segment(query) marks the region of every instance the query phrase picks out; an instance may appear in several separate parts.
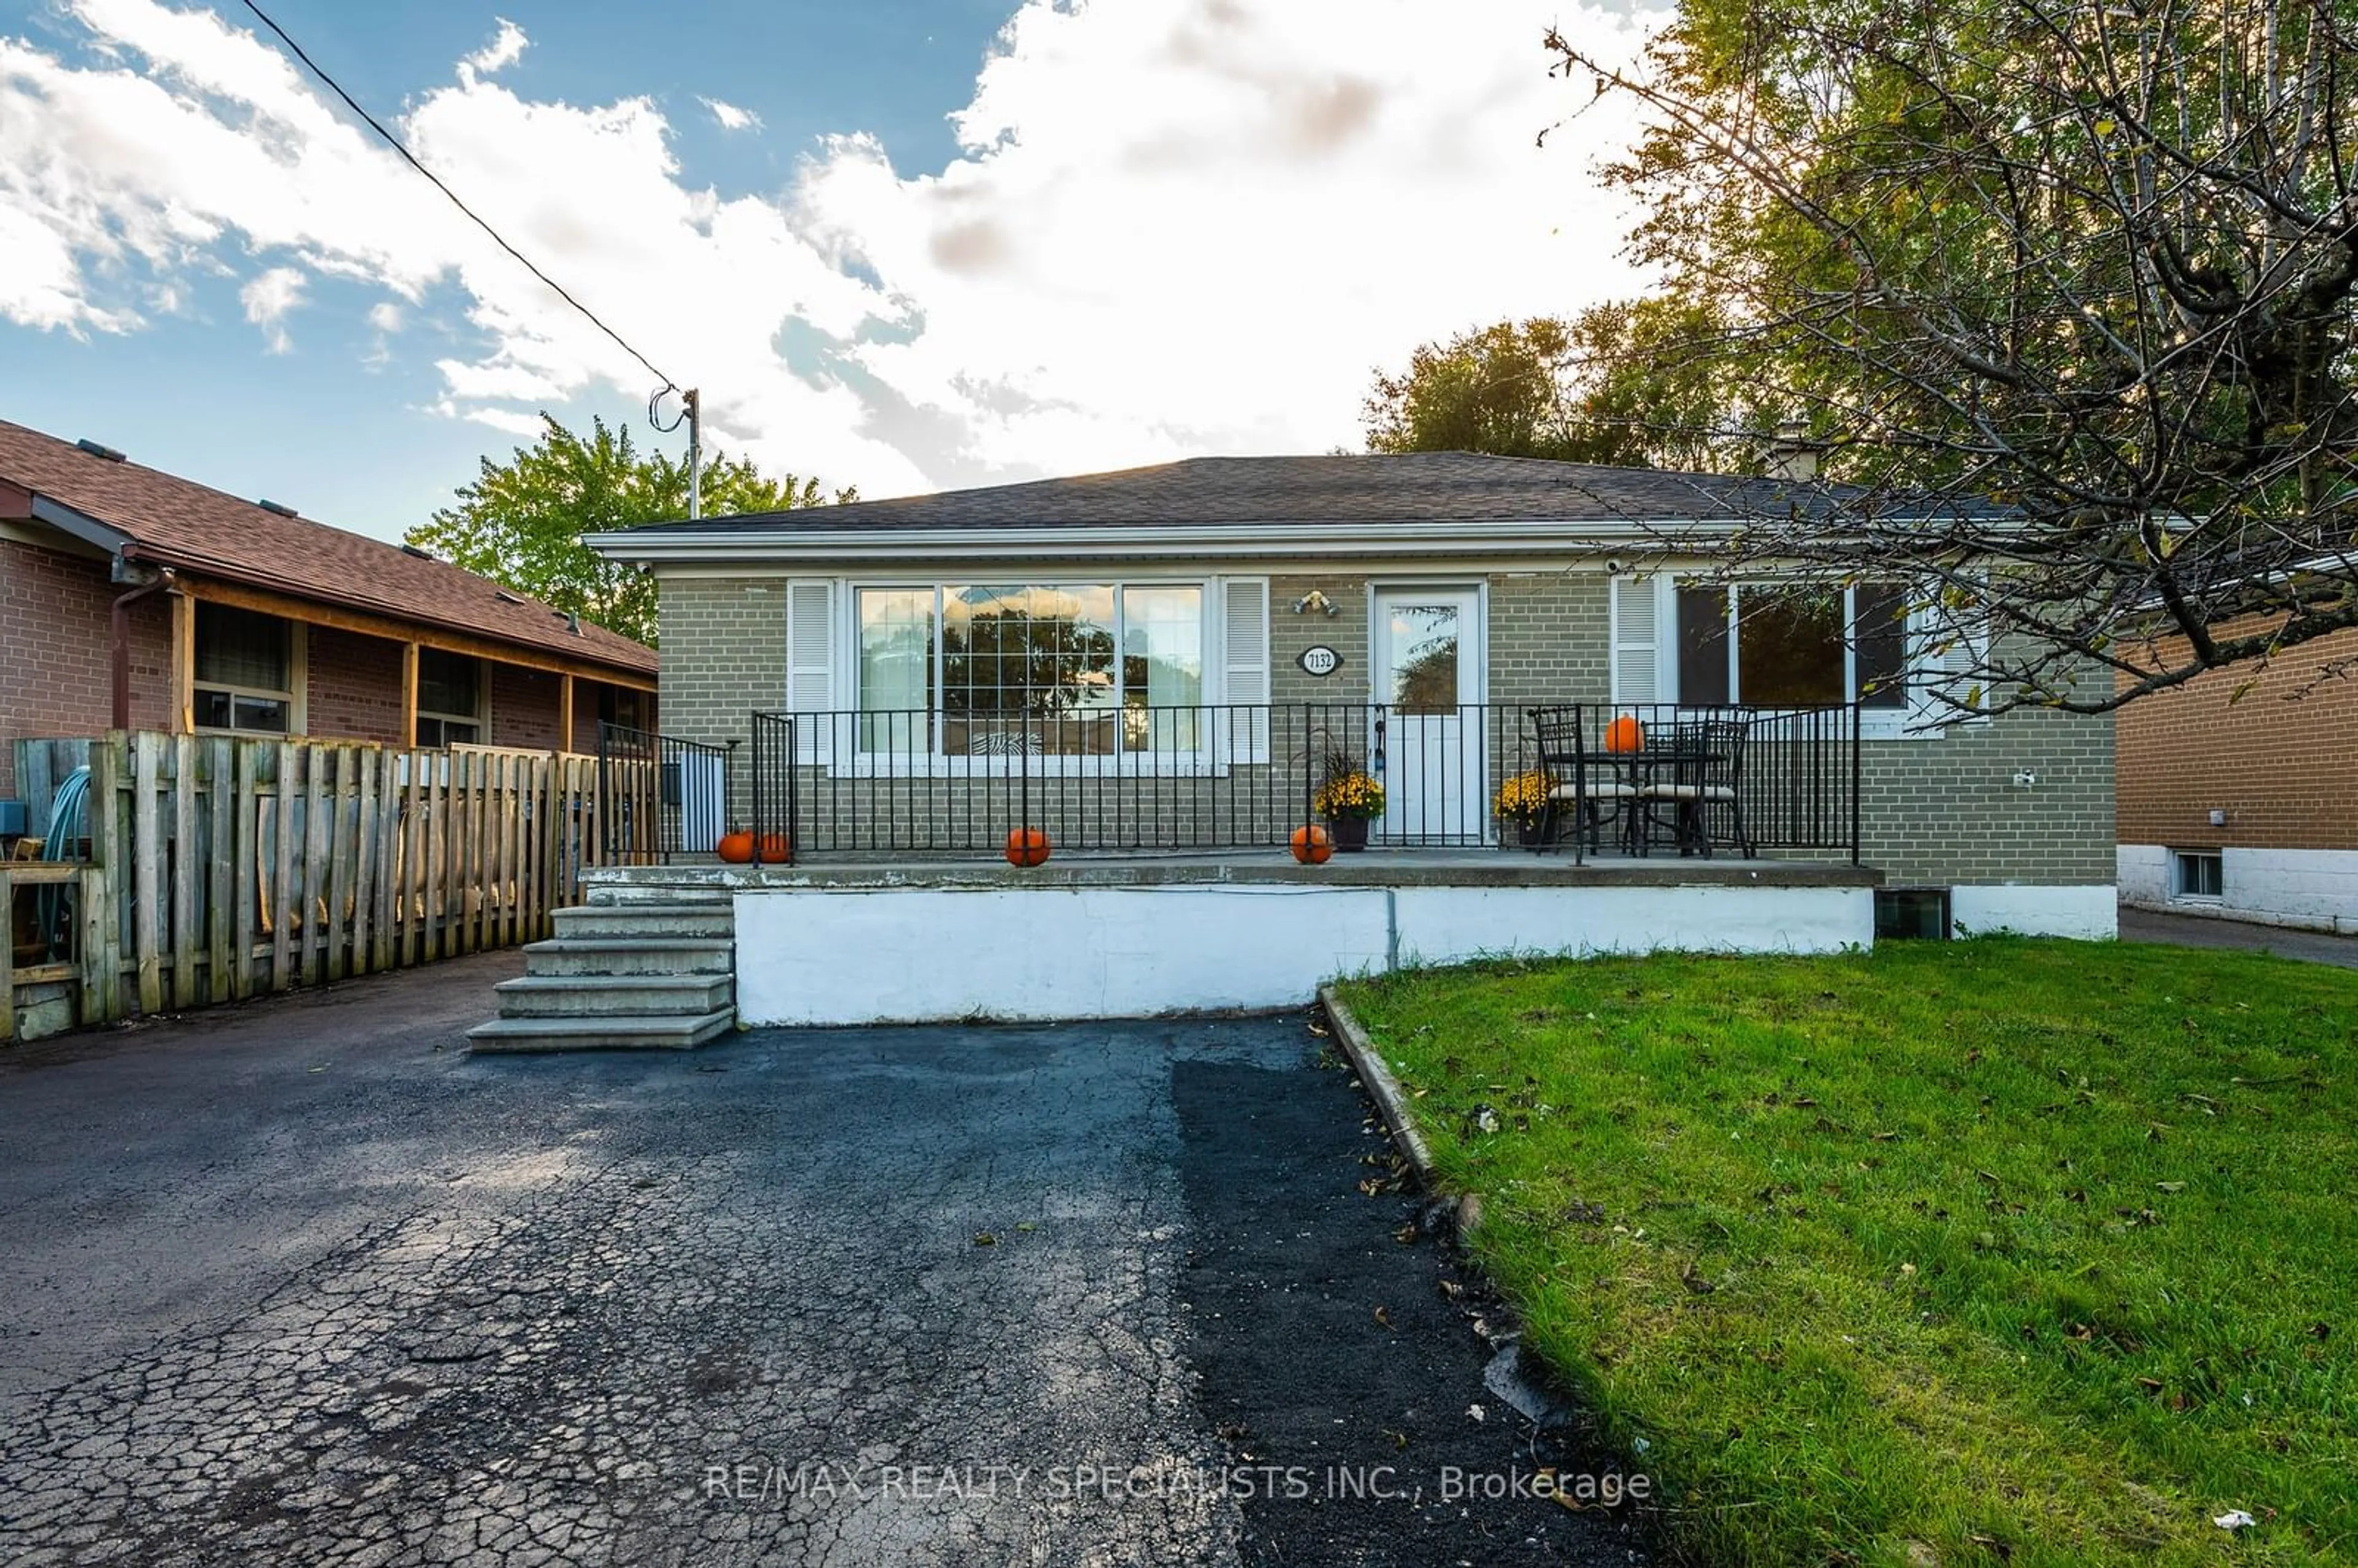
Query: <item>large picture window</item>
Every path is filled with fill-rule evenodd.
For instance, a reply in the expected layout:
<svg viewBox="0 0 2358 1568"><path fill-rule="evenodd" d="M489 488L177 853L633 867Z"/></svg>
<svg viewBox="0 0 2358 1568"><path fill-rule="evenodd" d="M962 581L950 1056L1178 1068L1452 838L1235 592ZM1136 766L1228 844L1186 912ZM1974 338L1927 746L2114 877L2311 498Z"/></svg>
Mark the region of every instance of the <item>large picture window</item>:
<svg viewBox="0 0 2358 1568"><path fill-rule="evenodd" d="M1680 588L1676 590L1678 700L1685 706L1739 704L1767 707L1817 707L1857 701L1869 709L1903 709L1909 700L1905 676L1907 598L1902 586L1894 583L1826 584L1747 583Z"/></svg>
<svg viewBox="0 0 2358 1568"><path fill-rule="evenodd" d="M193 705L195 723L200 729L285 734L294 728L294 637L292 624L279 617L200 600L195 605Z"/></svg>
<svg viewBox="0 0 2358 1568"><path fill-rule="evenodd" d="M856 590L860 747L863 752L1086 756L1187 752L1202 746L1206 589L1200 585L1106 583L866 588Z"/></svg>

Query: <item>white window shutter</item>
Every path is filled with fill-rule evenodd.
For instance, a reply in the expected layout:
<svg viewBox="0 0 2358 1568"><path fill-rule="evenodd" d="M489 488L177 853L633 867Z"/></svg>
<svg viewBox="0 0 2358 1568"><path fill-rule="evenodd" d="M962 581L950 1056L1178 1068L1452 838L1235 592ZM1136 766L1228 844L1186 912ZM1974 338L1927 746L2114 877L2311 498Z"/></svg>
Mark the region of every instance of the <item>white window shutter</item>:
<svg viewBox="0 0 2358 1568"><path fill-rule="evenodd" d="M1612 700L1619 704L1647 704L1663 700L1662 616L1660 584L1655 578L1624 577L1614 578L1611 585Z"/></svg>
<svg viewBox="0 0 2358 1568"><path fill-rule="evenodd" d="M828 754L827 719L820 717L834 708L834 584L824 579L803 579L787 584L787 644L786 706L789 711L815 716L796 723L796 750L804 758L823 758Z"/></svg>
<svg viewBox="0 0 2358 1568"><path fill-rule="evenodd" d="M1235 716L1242 721L1231 741L1223 737L1220 749L1227 752L1232 744L1239 760L1262 761L1268 756L1269 725L1266 708L1271 691L1269 646L1269 584L1267 579L1227 579L1220 584L1222 622L1223 700L1229 705L1259 705L1251 714Z"/></svg>

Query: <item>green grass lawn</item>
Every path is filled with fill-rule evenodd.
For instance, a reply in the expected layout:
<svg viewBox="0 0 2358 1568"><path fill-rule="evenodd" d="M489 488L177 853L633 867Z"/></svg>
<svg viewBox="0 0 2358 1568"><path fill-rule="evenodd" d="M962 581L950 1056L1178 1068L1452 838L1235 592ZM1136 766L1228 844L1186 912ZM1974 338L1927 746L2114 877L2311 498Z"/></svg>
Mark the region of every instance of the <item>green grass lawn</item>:
<svg viewBox="0 0 2358 1568"><path fill-rule="evenodd" d="M1447 1184L1484 1200L1476 1252L1527 1320L1529 1342L1591 1400L1611 1437L1664 1487L1668 1541L1704 1563L2345 1563L2358 1552L2358 974L2239 953L2001 938L1819 958L1666 957L1412 971L1345 987L1345 996L1408 1089ZM2212 1519L2237 1508L2260 1522L2233 1534Z"/></svg>

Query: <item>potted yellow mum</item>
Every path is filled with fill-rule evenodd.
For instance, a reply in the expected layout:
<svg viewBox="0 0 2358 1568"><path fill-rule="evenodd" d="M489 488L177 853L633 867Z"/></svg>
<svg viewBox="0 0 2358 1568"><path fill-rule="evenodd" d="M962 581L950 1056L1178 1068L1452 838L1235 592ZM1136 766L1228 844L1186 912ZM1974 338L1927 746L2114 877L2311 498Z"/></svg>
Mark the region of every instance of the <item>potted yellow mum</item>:
<svg viewBox="0 0 2358 1568"><path fill-rule="evenodd" d="M1312 810L1327 820L1336 849L1346 851L1363 850L1367 845L1369 820L1381 816L1386 806L1383 784L1367 773L1351 754L1340 752L1328 755L1324 763L1322 781L1312 797Z"/></svg>
<svg viewBox="0 0 2358 1568"><path fill-rule="evenodd" d="M1516 826L1519 840L1527 847L1539 843L1541 826L1546 817L1553 782L1543 770L1528 770L1503 780L1494 796L1494 811L1501 823L1511 822Z"/></svg>

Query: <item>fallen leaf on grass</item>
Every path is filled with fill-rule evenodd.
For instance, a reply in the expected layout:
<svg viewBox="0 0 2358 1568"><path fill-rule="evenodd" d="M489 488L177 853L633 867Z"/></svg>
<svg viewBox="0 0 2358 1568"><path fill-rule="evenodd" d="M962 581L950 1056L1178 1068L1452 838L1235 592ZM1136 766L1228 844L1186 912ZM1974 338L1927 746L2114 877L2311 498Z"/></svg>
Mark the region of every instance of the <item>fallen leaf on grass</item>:
<svg viewBox="0 0 2358 1568"><path fill-rule="evenodd" d="M1375 1323L1390 1330L1393 1326L1385 1306L1379 1305L1374 1308L1372 1315Z"/></svg>
<svg viewBox="0 0 2358 1568"><path fill-rule="evenodd" d="M2176 1194L2183 1191L2187 1184L2182 1181L2162 1181L2156 1184L2157 1189L2165 1194Z"/></svg>
<svg viewBox="0 0 2358 1568"><path fill-rule="evenodd" d="M2220 1529L2233 1531L2255 1527L2257 1521L2253 1515L2244 1509L2233 1509L2213 1518L2212 1522Z"/></svg>

